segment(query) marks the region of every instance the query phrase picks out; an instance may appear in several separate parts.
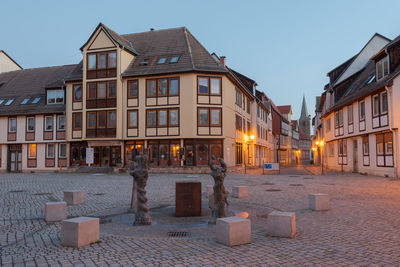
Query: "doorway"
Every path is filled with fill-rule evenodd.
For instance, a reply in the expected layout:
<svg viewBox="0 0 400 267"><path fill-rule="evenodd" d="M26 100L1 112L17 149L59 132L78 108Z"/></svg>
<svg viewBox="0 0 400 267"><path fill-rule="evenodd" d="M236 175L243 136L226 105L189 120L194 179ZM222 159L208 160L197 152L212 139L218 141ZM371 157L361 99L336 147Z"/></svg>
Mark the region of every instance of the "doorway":
<svg viewBox="0 0 400 267"><path fill-rule="evenodd" d="M7 168L9 172L21 172L22 170L22 145L18 144L16 145L9 145L8 148L8 164Z"/></svg>
<svg viewBox="0 0 400 267"><path fill-rule="evenodd" d="M357 140L353 140L353 172L356 173L358 172L358 153Z"/></svg>

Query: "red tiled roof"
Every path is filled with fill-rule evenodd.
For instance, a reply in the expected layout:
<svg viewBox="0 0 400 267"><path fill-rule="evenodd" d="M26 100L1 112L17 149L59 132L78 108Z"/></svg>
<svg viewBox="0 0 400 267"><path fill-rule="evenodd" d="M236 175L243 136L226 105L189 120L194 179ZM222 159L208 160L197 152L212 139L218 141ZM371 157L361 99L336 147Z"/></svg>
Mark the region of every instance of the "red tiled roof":
<svg viewBox="0 0 400 267"><path fill-rule="evenodd" d="M277 106L278 110L283 114L287 114L290 113L291 109L291 105L285 105L281 106Z"/></svg>

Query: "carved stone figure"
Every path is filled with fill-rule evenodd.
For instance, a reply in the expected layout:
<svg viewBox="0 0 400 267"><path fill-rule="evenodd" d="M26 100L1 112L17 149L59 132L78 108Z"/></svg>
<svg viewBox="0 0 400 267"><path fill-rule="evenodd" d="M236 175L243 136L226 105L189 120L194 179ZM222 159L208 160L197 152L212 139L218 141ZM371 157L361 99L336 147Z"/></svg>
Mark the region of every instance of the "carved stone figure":
<svg viewBox="0 0 400 267"><path fill-rule="evenodd" d="M146 187L148 176L147 155L146 154L142 155L138 155L132 161L130 171L130 175L134 178L133 185L131 207L132 210L136 210L135 215L135 220L134 225L152 225L152 219L148 213L149 208L146 204L147 200L145 187Z"/></svg>
<svg viewBox="0 0 400 267"><path fill-rule="evenodd" d="M214 206L212 209L212 216L208 224L215 224L217 219L220 218L226 217L225 210L225 205L229 205L227 199L229 192L225 189L224 185L224 181L226 174L227 169L226 164L222 158L219 158L220 166L215 165L215 157L214 154L211 158L209 166L212 171L211 175L214 179L215 184L213 188L214 190Z"/></svg>

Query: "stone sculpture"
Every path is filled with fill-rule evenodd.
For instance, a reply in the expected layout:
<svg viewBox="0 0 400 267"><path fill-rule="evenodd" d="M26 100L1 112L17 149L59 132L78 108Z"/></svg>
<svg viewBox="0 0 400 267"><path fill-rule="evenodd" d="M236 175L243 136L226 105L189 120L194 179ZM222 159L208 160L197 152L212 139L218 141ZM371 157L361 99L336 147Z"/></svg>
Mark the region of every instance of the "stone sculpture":
<svg viewBox="0 0 400 267"><path fill-rule="evenodd" d="M226 176L226 171L227 169L226 164L222 158L217 158L221 166L215 165L215 158L214 154L211 158L209 166L212 171L211 175L214 179L215 184L213 188L214 190L214 206L212 209L212 216L209 222L211 224L215 224L217 219L226 217L225 210L225 205L229 205L227 199L229 192L225 189L224 184L224 180Z"/></svg>
<svg viewBox="0 0 400 267"><path fill-rule="evenodd" d="M152 219L148 213L149 208L146 204L147 200L145 187L147 183L148 178L148 174L147 155L145 154L143 155L137 155L132 161L130 171L130 175L134 178L133 185L132 196L131 209L135 210L135 218L134 225L152 225Z"/></svg>

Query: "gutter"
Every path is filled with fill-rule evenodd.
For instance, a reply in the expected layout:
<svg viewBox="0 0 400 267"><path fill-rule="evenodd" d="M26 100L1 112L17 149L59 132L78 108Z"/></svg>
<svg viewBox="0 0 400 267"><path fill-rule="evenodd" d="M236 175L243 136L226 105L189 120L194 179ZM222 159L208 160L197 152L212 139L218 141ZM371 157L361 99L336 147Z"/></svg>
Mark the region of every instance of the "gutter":
<svg viewBox="0 0 400 267"><path fill-rule="evenodd" d="M393 139L393 148L394 158L393 162L394 168L394 177L395 179L399 179L398 174L398 166L397 161L399 153L397 148L398 148L397 132L398 130L397 128L393 128L393 103L392 90L392 86L385 86L386 91L388 96L389 106L389 128L392 133Z"/></svg>

